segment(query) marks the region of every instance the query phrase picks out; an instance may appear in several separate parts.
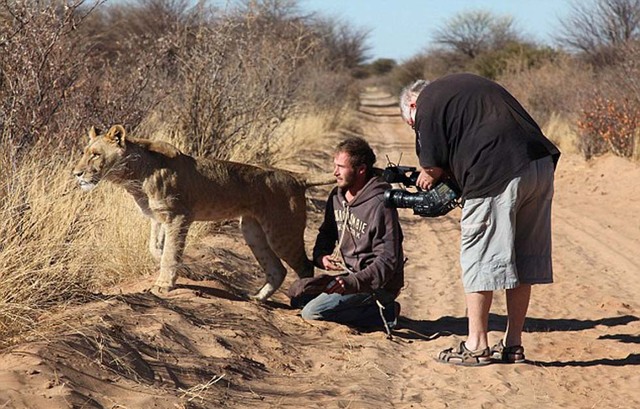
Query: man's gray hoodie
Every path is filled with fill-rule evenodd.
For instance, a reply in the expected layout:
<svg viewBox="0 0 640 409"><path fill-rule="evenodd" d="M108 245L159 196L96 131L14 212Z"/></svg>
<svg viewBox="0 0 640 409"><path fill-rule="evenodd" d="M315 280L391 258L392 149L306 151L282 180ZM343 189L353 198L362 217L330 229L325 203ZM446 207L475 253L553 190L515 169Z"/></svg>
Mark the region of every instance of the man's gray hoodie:
<svg viewBox="0 0 640 409"><path fill-rule="evenodd" d="M385 207L383 201L384 192L392 187L379 177L373 177L348 204L342 190L337 187L332 190L327 201L324 221L320 227L313 253L313 260L318 267L323 268L318 262L321 257L332 254L337 244L341 240L340 249L345 264L353 273L344 277L348 293L370 292L379 289L383 289L397 296L404 283L404 256L402 246L403 236L396 209Z"/></svg>

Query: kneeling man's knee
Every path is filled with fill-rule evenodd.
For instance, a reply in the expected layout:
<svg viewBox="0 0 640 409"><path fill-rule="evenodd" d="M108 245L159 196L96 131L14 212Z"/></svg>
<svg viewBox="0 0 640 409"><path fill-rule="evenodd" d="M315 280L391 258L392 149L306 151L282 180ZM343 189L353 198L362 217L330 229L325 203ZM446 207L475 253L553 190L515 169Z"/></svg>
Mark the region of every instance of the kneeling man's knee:
<svg viewBox="0 0 640 409"><path fill-rule="evenodd" d="M301 316L303 319L310 320L318 320L322 319L322 315L317 312L314 308L307 308L310 306L308 305L303 308L301 312Z"/></svg>

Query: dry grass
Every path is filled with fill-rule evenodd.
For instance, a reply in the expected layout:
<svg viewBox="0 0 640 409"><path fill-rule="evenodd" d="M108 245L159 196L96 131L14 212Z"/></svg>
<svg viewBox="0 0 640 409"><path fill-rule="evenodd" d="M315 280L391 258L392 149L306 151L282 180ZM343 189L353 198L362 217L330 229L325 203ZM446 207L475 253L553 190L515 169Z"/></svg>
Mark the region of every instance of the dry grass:
<svg viewBox="0 0 640 409"><path fill-rule="evenodd" d="M38 315L48 308L77 302L98 289L134 275L148 274L154 269L146 250L147 223L132 206L132 201L122 193L107 185L101 186L94 192L84 195L75 188L70 172L72 165L63 158L34 157L23 161L17 168L2 168L0 172L6 176L0 190L4 195L0 201L0 338L9 343L9 338L36 326Z"/></svg>
<svg viewBox="0 0 640 409"><path fill-rule="evenodd" d="M302 150L307 150L322 149L325 145L325 141L326 135L339 129L346 127L350 123L351 119L350 115L352 111L346 107L339 111L327 111L300 115L284 121L275 131L272 146L272 160L274 164L285 166L285 164L293 162L299 162L299 155Z"/></svg>
<svg viewBox="0 0 640 409"><path fill-rule="evenodd" d="M562 114L552 113L548 121L542 128L545 135L554 142L563 153L579 153L578 142L580 136L575 124L576 121Z"/></svg>

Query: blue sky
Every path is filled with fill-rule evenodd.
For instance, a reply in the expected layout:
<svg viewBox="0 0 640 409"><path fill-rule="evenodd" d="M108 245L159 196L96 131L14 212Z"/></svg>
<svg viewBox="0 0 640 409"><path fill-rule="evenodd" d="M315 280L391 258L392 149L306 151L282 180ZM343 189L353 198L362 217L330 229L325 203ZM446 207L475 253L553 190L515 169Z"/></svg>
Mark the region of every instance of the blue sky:
<svg viewBox="0 0 640 409"><path fill-rule="evenodd" d="M497 15L511 15L514 19L514 27L527 38L542 43L553 45L553 37L560 27L559 18L566 17L570 9L569 0L299 0L299 4L304 11L315 11L325 15L338 17L356 27L371 30L369 36L370 58L392 58L400 62L422 51L429 46L433 32L447 20L461 12L472 10L480 10L489 11Z"/></svg>

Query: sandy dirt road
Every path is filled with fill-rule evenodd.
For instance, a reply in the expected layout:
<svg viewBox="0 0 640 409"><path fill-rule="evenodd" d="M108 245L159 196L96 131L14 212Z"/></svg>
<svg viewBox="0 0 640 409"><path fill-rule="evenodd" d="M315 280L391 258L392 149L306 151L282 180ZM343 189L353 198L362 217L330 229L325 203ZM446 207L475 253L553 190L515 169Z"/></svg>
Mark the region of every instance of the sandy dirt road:
<svg viewBox="0 0 640 409"><path fill-rule="evenodd" d="M181 288L165 300L141 291L153 278L98 296L94 302L64 311L46 319L66 322L56 333L16 346L0 354L0 408L522 408L640 408L640 167L617 157L603 157L588 163L573 155L562 156L557 172L554 205L554 284L535 287L523 340L529 362L515 365L494 364L480 368L464 368L437 363L433 356L464 338L466 327L465 308L459 276L459 209L438 219L423 219L401 210L407 258L406 285L399 299L402 305L401 323L390 341L382 331L364 332L335 324L305 322L287 305L286 288L295 278L290 274L282 289L265 306L248 301L244 294L258 288L261 277L234 224L220 227L210 239L189 249L190 270L198 277L180 279ZM372 143L381 167L388 159L415 166L412 131L401 122L389 97L371 90L364 96L359 133ZM304 167L331 169L331 149L340 138L336 134L319 143L321 151L310 152ZM505 324L504 293L497 292L490 320L490 341L498 341ZM311 211L306 240L311 248L328 189L316 188L309 193L318 208Z"/></svg>

